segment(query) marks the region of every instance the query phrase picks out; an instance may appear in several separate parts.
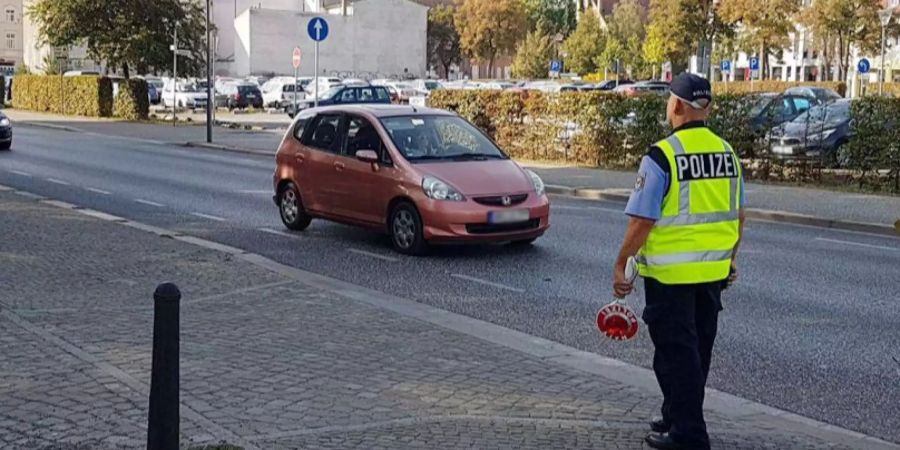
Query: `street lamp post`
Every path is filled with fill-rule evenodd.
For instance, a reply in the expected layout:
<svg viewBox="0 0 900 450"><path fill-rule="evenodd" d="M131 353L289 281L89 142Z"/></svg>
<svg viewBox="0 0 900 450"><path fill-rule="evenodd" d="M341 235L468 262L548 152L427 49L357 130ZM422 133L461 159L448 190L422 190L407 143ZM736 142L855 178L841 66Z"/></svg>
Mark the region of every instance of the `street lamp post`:
<svg viewBox="0 0 900 450"><path fill-rule="evenodd" d="M885 71L885 65L886 31L887 26L889 25L892 17L893 9L889 8L878 12L882 28L881 39L881 52L879 76L879 95L884 95Z"/></svg>
<svg viewBox="0 0 900 450"><path fill-rule="evenodd" d="M206 0L206 47L207 89L206 140L208 144L213 142L212 130L213 114L213 109L215 106L215 99L213 93L213 72L212 68L211 43L210 24L211 4L210 0Z"/></svg>

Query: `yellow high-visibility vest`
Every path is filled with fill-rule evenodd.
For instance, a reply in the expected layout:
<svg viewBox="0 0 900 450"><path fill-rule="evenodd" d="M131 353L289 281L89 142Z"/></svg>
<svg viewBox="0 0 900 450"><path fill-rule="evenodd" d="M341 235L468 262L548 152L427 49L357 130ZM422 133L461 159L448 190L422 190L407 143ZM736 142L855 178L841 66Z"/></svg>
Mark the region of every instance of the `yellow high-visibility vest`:
<svg viewBox="0 0 900 450"><path fill-rule="evenodd" d="M636 257L640 274L666 284L692 284L723 280L728 277L733 251L739 237L739 217L741 170L738 158L729 144L706 127L696 127L678 131L655 145L664 153L670 165L670 187L663 201L661 218L655 223L646 242Z"/></svg>

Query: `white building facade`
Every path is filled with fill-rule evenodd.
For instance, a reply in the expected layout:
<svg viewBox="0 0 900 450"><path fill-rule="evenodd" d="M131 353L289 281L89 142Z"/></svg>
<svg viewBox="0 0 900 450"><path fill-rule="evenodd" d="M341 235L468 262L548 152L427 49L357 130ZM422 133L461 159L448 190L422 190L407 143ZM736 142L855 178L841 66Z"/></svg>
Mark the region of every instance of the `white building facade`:
<svg viewBox="0 0 900 450"><path fill-rule="evenodd" d="M11 75L13 73L15 66L22 62L23 54L23 0L0 0L0 73L7 75Z"/></svg>

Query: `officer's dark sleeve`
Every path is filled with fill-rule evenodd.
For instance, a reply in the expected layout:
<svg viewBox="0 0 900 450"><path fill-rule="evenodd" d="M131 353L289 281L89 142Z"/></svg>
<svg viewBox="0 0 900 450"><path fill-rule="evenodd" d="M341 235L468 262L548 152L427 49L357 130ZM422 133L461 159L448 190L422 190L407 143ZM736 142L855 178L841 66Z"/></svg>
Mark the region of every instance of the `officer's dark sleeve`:
<svg viewBox="0 0 900 450"><path fill-rule="evenodd" d="M663 152L659 147L655 146L651 146L647 154L647 156L653 160L668 177L666 178L667 182L665 189L666 194L668 192L671 182L671 168L668 160Z"/></svg>

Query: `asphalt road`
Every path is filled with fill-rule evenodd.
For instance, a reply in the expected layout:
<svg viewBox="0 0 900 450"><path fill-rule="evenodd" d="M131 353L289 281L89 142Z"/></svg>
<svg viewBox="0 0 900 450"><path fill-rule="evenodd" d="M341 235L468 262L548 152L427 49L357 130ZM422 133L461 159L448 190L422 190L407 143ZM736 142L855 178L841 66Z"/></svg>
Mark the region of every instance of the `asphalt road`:
<svg viewBox="0 0 900 450"><path fill-rule="evenodd" d="M611 299L611 265L626 223L619 204L553 198L552 230L530 250L503 246L446 247L423 259L394 255L386 238L350 227L317 221L304 233L288 233L281 225L271 197L272 158L268 157L198 150L137 140L18 126L13 152L0 152L0 184L151 224L189 233L262 254L290 265L437 306L649 368L653 349L644 330L635 342L612 342L600 337L592 324L596 310ZM727 292L710 382L712 387L783 409L900 443L900 362L900 322L900 239L781 224L750 223L740 252L740 284ZM640 308L644 301L636 294L629 301ZM149 288L162 280L146 280Z"/></svg>

